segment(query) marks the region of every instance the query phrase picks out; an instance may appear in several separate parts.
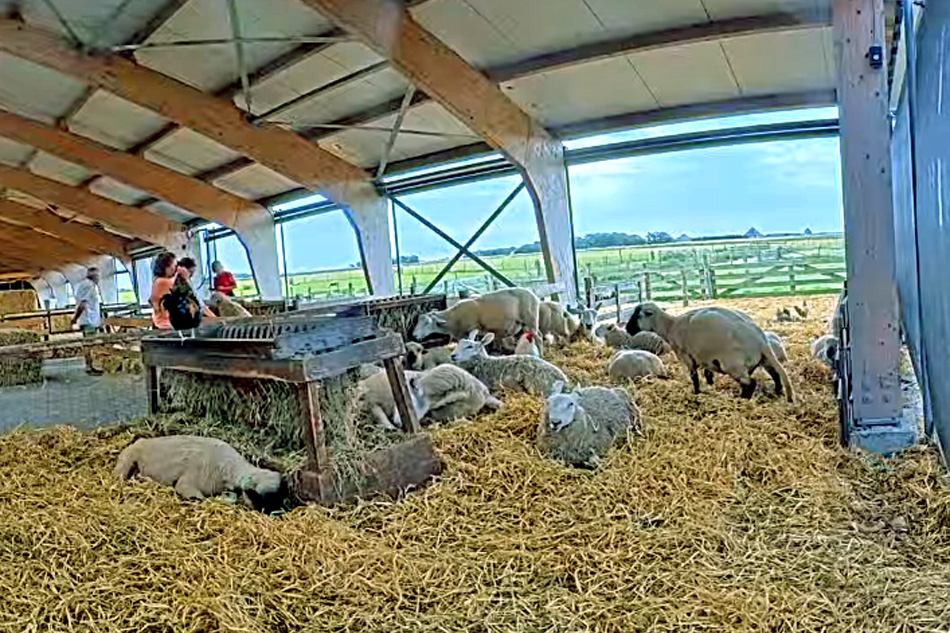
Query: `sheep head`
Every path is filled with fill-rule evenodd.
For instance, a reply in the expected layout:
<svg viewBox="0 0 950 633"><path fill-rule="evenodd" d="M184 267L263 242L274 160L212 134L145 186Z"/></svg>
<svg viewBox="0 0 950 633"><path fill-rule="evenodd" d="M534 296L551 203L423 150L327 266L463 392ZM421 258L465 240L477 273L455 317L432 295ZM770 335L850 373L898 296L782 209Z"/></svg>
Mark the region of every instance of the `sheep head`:
<svg viewBox="0 0 950 633"><path fill-rule="evenodd" d="M563 381L556 381L553 386L551 394L547 397L545 408L545 416L549 429L553 432L557 432L567 427L585 413L580 404L578 393L562 393L564 386Z"/></svg>
<svg viewBox="0 0 950 633"><path fill-rule="evenodd" d="M477 330L470 333L468 337L460 341L451 356L453 362L458 363L463 362L477 358L488 358L487 346L494 340L494 334L490 332L485 335L481 340L477 340Z"/></svg>
<svg viewBox="0 0 950 633"><path fill-rule="evenodd" d="M656 332L657 322L659 318L663 313L662 309L654 303L650 302L646 302L637 305L626 325L626 329L627 333L634 335L642 331L649 331Z"/></svg>
<svg viewBox="0 0 950 633"><path fill-rule="evenodd" d="M437 312L432 312L420 315L414 328L411 336L416 340L423 340L433 335L444 334L448 333L446 326L447 320L445 316Z"/></svg>

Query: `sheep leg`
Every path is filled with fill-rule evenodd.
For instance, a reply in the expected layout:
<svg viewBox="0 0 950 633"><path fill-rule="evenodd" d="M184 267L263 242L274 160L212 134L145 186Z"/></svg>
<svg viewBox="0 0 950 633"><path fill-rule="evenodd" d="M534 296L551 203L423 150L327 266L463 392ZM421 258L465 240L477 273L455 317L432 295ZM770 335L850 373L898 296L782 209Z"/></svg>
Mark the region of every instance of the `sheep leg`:
<svg viewBox="0 0 950 633"><path fill-rule="evenodd" d="M693 384L694 394L698 395L700 392L700 386L698 372L697 367L694 365L689 367L689 372L692 383Z"/></svg>
<svg viewBox="0 0 950 633"><path fill-rule="evenodd" d="M704 377L707 385L712 386L714 383L714 376L712 371L708 369L704 369Z"/></svg>
<svg viewBox="0 0 950 633"><path fill-rule="evenodd" d="M379 406L374 406L371 411L372 414L383 429L393 431L398 430L397 427L392 424L387 416ZM398 419L398 411L396 414Z"/></svg>
<svg viewBox="0 0 950 633"><path fill-rule="evenodd" d="M747 375L745 377L738 379L741 386L741 397L745 399L751 399L756 387L756 380Z"/></svg>
<svg viewBox="0 0 950 633"><path fill-rule="evenodd" d="M764 366L767 372L773 381L775 385L775 393L780 396L783 395L784 388L783 387L780 375L774 368L768 366Z"/></svg>
<svg viewBox="0 0 950 633"><path fill-rule="evenodd" d="M430 405L430 410L434 411L450 404L464 400L468 398L469 394L463 391L455 391Z"/></svg>

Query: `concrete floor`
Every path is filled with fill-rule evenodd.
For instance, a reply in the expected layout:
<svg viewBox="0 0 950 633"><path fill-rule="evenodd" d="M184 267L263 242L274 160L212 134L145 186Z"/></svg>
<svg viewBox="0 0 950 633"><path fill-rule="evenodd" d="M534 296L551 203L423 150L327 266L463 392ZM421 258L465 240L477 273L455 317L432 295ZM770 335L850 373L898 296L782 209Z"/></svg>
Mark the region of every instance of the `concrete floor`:
<svg viewBox="0 0 950 633"><path fill-rule="evenodd" d="M81 428L90 428L103 423L140 417L146 414L147 405L145 385L143 376L117 375L107 375L96 377L86 375L82 359L47 360L44 364L44 384L0 388L0 434L23 424L36 427L63 424L68 424Z"/></svg>

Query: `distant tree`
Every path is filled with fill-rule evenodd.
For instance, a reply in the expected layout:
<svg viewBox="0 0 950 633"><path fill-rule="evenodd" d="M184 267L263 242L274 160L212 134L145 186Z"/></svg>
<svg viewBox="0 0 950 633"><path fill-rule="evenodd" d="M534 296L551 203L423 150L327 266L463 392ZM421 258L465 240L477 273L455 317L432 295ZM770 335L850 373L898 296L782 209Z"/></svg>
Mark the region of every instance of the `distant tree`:
<svg viewBox="0 0 950 633"><path fill-rule="evenodd" d="M807 235L812 235L812 231L809 227L804 230L804 234Z"/></svg>
<svg viewBox="0 0 950 633"><path fill-rule="evenodd" d="M673 242L674 238L670 234L666 232L651 232L647 234L647 242L650 244L659 244Z"/></svg>

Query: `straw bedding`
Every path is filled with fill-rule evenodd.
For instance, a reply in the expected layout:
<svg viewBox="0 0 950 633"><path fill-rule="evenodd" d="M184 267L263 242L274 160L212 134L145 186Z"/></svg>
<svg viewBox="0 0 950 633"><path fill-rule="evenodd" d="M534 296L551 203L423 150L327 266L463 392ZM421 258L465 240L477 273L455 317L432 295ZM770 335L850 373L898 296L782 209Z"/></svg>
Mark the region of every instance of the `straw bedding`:
<svg viewBox="0 0 950 633"><path fill-rule="evenodd" d="M821 367L808 358L807 342L822 331L834 299L828 298L806 323L767 324L787 337L790 374L800 397L794 405L775 397L769 384L746 403L722 376L714 389L694 398L683 370L671 360L669 380L649 379L634 386L647 434L614 451L601 471L577 472L541 459L532 443L541 400L525 395L507 397L503 410L433 432L433 437L448 466L441 480L401 501L366 503L348 509L300 508L274 519L216 501L180 504L172 490L149 484L119 485L109 474L116 456L132 437L127 431L15 433L0 441L0 631L64 630L131 631L722 631L917 631L945 629L950 618L950 496L934 451L920 447L892 460L861 457L836 447L835 410ZM578 344L556 358L575 381L605 382L603 367L609 354Z"/></svg>

